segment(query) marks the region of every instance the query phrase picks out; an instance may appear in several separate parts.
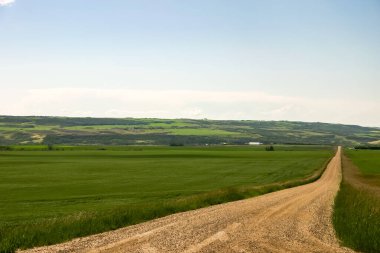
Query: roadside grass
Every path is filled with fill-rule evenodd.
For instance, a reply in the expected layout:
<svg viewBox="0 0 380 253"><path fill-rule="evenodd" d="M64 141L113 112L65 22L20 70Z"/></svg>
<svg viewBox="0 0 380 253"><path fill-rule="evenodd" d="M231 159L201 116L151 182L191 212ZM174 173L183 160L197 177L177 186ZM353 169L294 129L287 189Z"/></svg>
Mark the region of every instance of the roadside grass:
<svg viewBox="0 0 380 253"><path fill-rule="evenodd" d="M333 218L333 223L338 237L344 245L358 251L370 253L380 252L380 191L378 174L380 171L380 152L368 151L349 151L346 152L352 161L343 156L343 180L335 202ZM353 163L360 165L360 171ZM374 180L367 180L372 175Z"/></svg>
<svg viewBox="0 0 380 253"><path fill-rule="evenodd" d="M130 147L130 151L86 151L82 150L72 151L34 151L0 152L0 193L2 197L0 205L0 252L12 252L19 248L27 248L63 242L73 238L110 230L175 213L199 208L258 195L310 182L318 178L333 152L320 148L313 151L279 151L273 152L259 151L245 147L186 148L154 147L143 148L139 147Z"/></svg>
<svg viewBox="0 0 380 253"><path fill-rule="evenodd" d="M359 190L349 184L350 183L342 182L340 190L335 201L335 206L333 222L338 238L342 241L344 245L359 251L371 253L380 252L380 202L379 198L364 190Z"/></svg>

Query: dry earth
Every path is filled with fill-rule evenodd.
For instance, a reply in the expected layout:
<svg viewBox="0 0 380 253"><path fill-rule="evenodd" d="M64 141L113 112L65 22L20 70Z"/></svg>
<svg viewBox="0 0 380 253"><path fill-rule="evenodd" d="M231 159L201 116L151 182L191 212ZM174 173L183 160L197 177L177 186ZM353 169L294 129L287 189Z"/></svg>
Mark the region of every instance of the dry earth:
<svg viewBox="0 0 380 253"><path fill-rule="evenodd" d="M250 199L223 204L197 210L172 215L155 220L113 231L87 237L76 239L72 241L47 247L36 248L28 251L33 253L40 252L137 252L145 253L192 252L305 252L354 252L349 249L340 247L334 233L331 221L333 200L338 190L341 179L341 152L340 147L336 154L319 180L313 183L264 195Z"/></svg>

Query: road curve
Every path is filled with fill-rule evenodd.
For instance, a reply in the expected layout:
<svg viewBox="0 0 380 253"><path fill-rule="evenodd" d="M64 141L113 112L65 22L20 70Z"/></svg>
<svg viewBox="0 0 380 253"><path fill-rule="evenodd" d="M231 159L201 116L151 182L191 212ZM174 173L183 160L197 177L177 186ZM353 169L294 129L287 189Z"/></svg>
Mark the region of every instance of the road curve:
<svg viewBox="0 0 380 253"><path fill-rule="evenodd" d="M93 253L104 252L125 252L158 253L181 252L189 253L198 252L313 252L354 252L349 249L340 247L334 233L331 221L333 201L338 190L341 179L341 149L339 148L320 179L313 183L268 194L244 200L214 206L172 215L162 218L109 232L82 238L56 245L32 249L26 252L89 252Z"/></svg>

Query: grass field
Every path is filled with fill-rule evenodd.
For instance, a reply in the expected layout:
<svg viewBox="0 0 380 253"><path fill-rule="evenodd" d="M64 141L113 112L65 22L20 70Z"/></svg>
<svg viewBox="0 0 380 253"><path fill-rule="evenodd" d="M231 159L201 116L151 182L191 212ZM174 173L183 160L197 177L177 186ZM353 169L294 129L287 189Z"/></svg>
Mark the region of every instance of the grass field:
<svg viewBox="0 0 380 253"><path fill-rule="evenodd" d="M55 243L75 237L108 230L177 212L256 195L313 180L332 154L332 149L311 146L293 147L281 146L275 147L275 152L262 151L263 147L236 147L221 146L217 147L113 147L114 150L72 150L65 146L66 151L4 151L0 152L0 245L0 251L5 252L18 248Z"/></svg>
<svg viewBox="0 0 380 253"><path fill-rule="evenodd" d="M373 178L373 177L377 178L378 186L380 186L380 152L377 150L350 150L346 151L347 155L359 169L363 175L364 176Z"/></svg>
<svg viewBox="0 0 380 253"><path fill-rule="evenodd" d="M343 157L343 179L340 190L335 201L335 207L333 219L335 229L339 238L341 239L344 245L363 252L380 252L380 159L380 150L346 150L346 154L349 158Z"/></svg>

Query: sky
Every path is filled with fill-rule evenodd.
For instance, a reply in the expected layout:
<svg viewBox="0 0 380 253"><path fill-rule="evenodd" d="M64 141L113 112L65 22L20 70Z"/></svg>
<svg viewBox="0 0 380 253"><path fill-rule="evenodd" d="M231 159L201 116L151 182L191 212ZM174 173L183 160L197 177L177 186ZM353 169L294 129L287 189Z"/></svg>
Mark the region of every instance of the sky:
<svg viewBox="0 0 380 253"><path fill-rule="evenodd" d="M380 0L250 0L194 0L190 1L172 0L141 0L137 1L121 0L67 0L63 1L39 0L0 0L0 115L36 115L59 116L184 118L275 120L288 120L353 124L380 127Z"/></svg>

